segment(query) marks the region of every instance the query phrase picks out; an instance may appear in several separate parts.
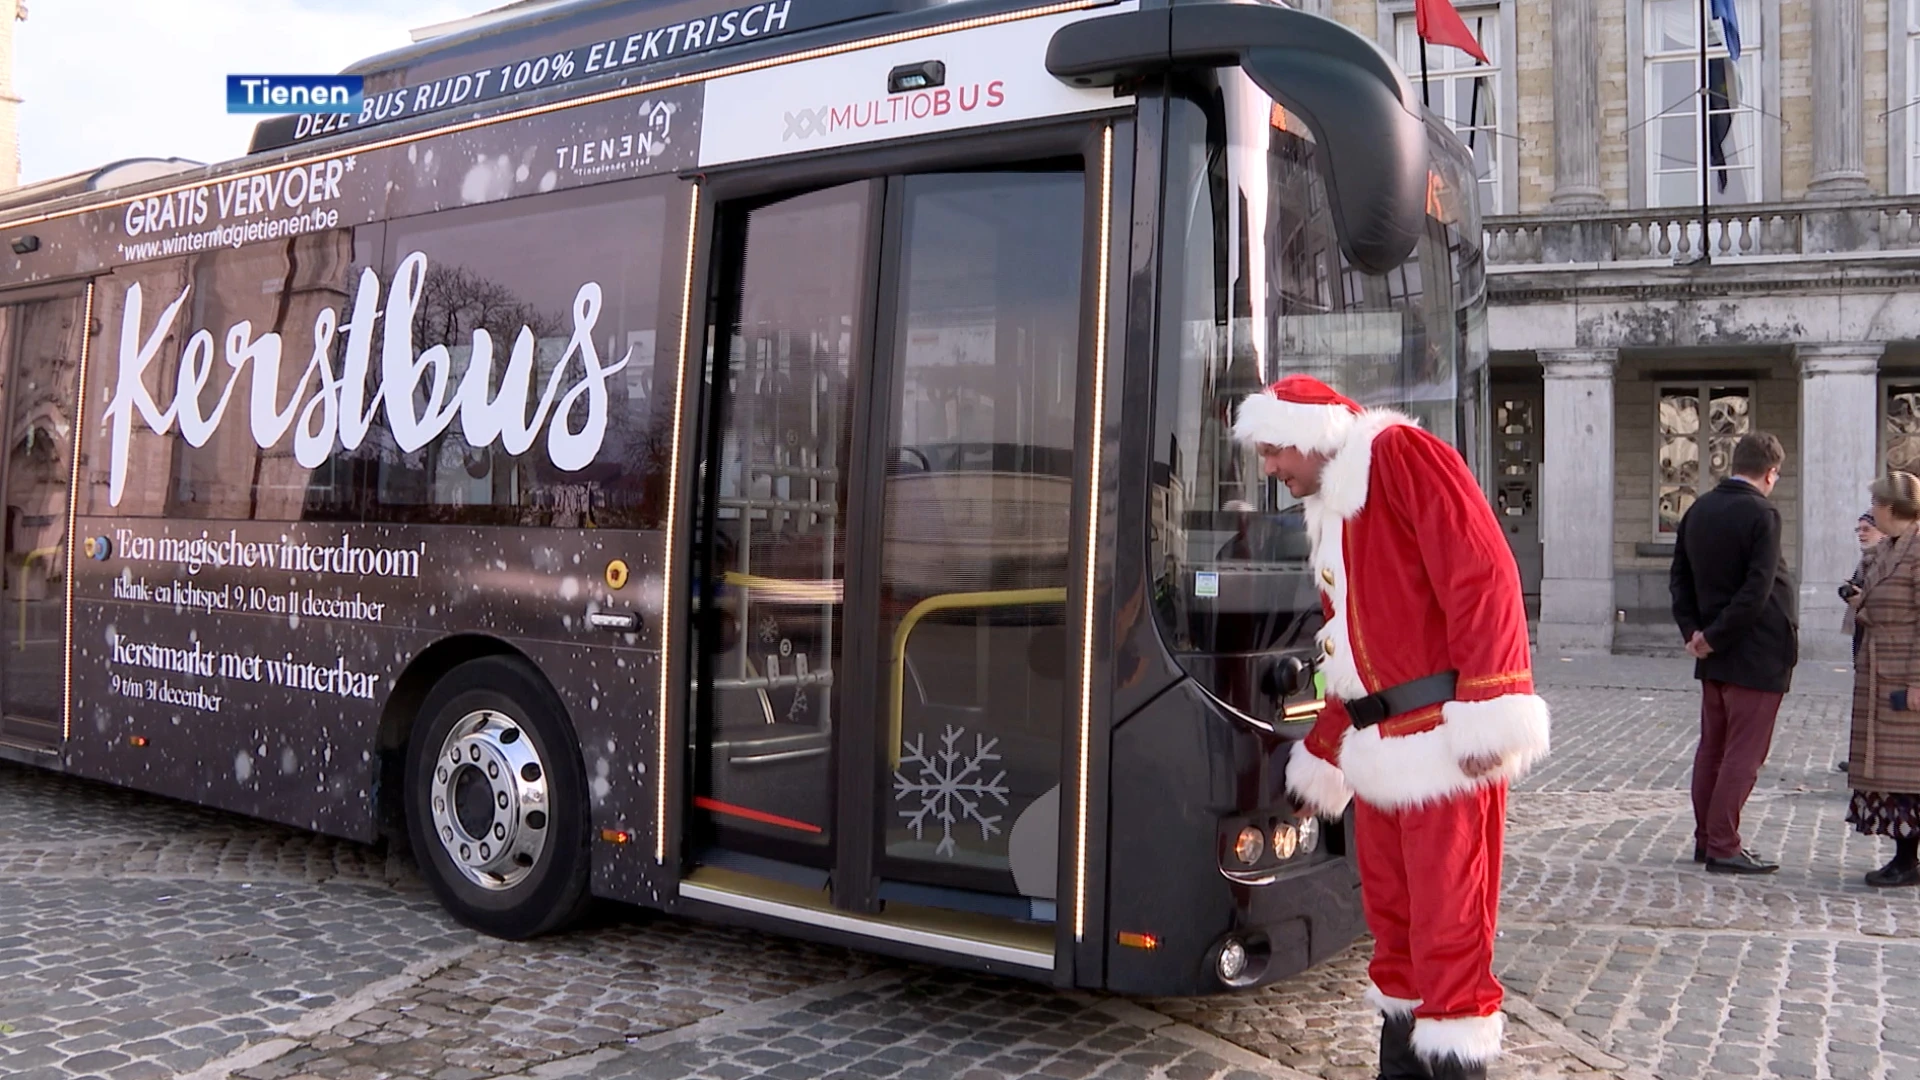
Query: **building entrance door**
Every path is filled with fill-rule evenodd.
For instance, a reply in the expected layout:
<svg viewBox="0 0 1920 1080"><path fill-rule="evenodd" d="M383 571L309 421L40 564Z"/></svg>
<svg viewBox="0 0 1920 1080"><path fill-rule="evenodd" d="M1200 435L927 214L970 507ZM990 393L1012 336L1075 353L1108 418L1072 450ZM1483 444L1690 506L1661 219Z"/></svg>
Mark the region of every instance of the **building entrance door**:
<svg viewBox="0 0 1920 1080"><path fill-rule="evenodd" d="M1496 374L1491 383L1491 437L1493 460L1493 503L1519 568L1530 618L1538 618L1543 562L1539 525L1539 484L1544 404L1543 382L1539 376L1503 378Z"/></svg>

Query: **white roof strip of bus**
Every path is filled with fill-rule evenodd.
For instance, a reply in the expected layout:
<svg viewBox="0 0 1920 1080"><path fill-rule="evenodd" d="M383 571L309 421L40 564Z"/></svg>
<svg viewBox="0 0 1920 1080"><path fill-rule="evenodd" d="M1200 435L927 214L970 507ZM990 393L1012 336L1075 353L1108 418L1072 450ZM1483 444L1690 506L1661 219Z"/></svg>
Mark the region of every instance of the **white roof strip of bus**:
<svg viewBox="0 0 1920 1080"><path fill-rule="evenodd" d="M1054 31L1067 23L1137 6L1131 1L1096 11L1077 11L960 31L925 40L887 44L851 53L717 78L706 83L699 165L709 167L778 156L1113 108L1131 101L1108 88L1073 88L1048 73L1044 57ZM889 72L899 66L937 60L945 64L945 83L942 87L888 95Z"/></svg>
<svg viewBox="0 0 1920 1080"><path fill-rule="evenodd" d="M679 892L682 897L755 913L891 941L1050 971L1055 967L1052 953L1002 945L923 930L880 923L834 912L826 912L740 894L689 882L681 882Z"/></svg>

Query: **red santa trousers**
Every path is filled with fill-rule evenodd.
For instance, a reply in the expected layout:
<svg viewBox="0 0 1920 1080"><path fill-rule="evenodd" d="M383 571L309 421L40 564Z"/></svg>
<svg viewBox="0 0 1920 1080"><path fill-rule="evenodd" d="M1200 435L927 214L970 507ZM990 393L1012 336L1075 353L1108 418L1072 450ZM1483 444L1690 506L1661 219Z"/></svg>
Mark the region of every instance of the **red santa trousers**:
<svg viewBox="0 0 1920 1080"><path fill-rule="evenodd" d="M1499 1011L1505 992L1491 972L1498 910L1507 787L1499 783L1481 786L1420 806L1387 811L1355 798L1355 829L1365 917L1376 942L1369 972L1382 1009L1404 1012L1410 1004L1417 1022L1491 1017Z"/></svg>

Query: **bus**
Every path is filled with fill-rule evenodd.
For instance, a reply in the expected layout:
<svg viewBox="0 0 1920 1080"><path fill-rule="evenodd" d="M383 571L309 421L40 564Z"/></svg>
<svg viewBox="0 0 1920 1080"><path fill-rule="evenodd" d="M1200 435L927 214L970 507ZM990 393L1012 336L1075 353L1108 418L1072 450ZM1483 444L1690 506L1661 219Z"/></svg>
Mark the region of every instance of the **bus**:
<svg viewBox="0 0 1920 1080"><path fill-rule="evenodd" d="M404 843L453 919L506 940L560 930L594 898L1068 986L1166 996L1266 984L1336 955L1362 932L1349 832L1289 799L1283 765L1323 704L1311 662L1320 609L1299 508L1229 436L1236 402L1283 372L1311 372L1366 404L1402 408L1480 463L1486 349L1475 162L1379 48L1336 23L1282 4L1126 0L571 0L500 15L361 63L362 111L263 120L246 156L224 164L136 163L0 200L0 405L7 417L0 758L358 841Z"/></svg>

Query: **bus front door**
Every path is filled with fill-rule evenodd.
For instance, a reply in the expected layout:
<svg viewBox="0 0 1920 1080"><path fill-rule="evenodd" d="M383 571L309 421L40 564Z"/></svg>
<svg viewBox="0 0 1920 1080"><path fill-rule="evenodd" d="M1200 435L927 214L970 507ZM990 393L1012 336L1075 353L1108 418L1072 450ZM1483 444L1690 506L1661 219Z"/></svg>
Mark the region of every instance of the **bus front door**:
<svg viewBox="0 0 1920 1080"><path fill-rule="evenodd" d="M691 861L702 867L783 881L846 911L875 915L909 908L942 909L1044 927L1053 919L1070 646L1067 612L1087 191L1080 167L924 174L869 180L721 208L717 239L704 484L695 516L696 623Z"/></svg>

